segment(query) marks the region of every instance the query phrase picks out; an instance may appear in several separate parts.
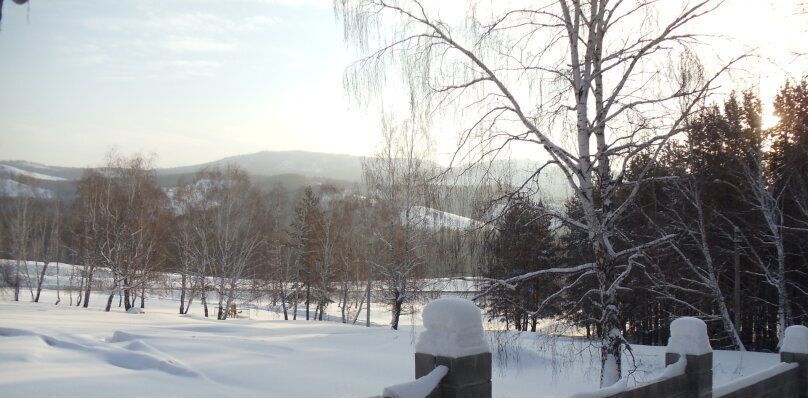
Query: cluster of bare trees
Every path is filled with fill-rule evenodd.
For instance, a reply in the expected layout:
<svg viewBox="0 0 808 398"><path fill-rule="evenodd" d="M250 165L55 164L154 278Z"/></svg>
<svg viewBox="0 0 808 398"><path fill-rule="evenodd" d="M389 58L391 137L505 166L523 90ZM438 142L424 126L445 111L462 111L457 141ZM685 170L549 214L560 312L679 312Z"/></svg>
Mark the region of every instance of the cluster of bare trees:
<svg viewBox="0 0 808 398"><path fill-rule="evenodd" d="M367 326L371 324L371 311L379 301L391 310L390 326L397 329L400 317L413 311L427 278L469 259L462 244L463 232L424 218L423 209L436 202L433 178L436 169L428 159L428 141L425 133L406 123L386 126L378 155L364 162L366 189L323 185L290 190L279 184L262 191L243 170L231 166L207 169L173 187L161 187L150 158L110 154L104 167L89 170L77 181L75 195L66 199L66 206L54 198L16 197L3 200L3 236L11 238L2 245L15 264L3 267L5 284L13 287L18 301L21 287L29 286L33 300L38 301L46 274L64 278L70 305L89 307L95 294L104 293L106 311L110 311L117 295L119 308L145 307L148 295L163 294L178 300L179 314L187 314L196 300L208 317L211 304L218 319L231 317L233 306L267 300L288 319L325 319L329 306L337 304L342 322L356 323L364 313ZM70 275L45 272L54 261L71 262Z"/></svg>
<svg viewBox="0 0 808 398"><path fill-rule="evenodd" d="M116 294L122 299L125 310L134 307L139 296L141 309L145 306L146 290L166 256L162 242L166 239L171 215L168 201L155 179L153 167L150 160L140 156L128 158L111 154L104 169L89 170L79 182L73 209L76 241L70 248L83 268L81 275L84 296L78 299L76 305L88 307L97 270L102 269L108 280L104 288L109 292L105 308L109 312Z"/></svg>
<svg viewBox="0 0 808 398"><path fill-rule="evenodd" d="M238 297L238 293L254 280L264 258L262 254L272 232L269 212L261 194L243 171L233 167L222 169L206 170L198 174L193 182L176 190L173 197L178 214L171 245L176 249L176 264L180 277L180 301L179 310L181 314L187 313L195 296L199 295L206 317L208 313L209 291L216 294L212 296L216 301L217 319L226 319L229 314L228 310Z"/></svg>
<svg viewBox="0 0 808 398"><path fill-rule="evenodd" d="M323 320L328 306L336 300L340 309L342 322L356 322L363 299L361 292L361 279L365 277L365 248L361 246L362 228L365 215L364 204L355 195L345 195L334 187L321 187L319 195L310 187L305 188L294 209L294 214L288 229L279 246L278 293L285 319L289 319L289 309L292 311L291 319L297 319L300 304L304 307L305 319Z"/></svg>
<svg viewBox="0 0 808 398"><path fill-rule="evenodd" d="M371 304L379 301L389 308L391 328L397 329L402 315L411 313L425 286L425 280L430 274L430 264L442 260L442 254L453 251L450 246L463 236L448 229L427 226L414 209L435 203L434 177L436 169L430 161L428 135L410 123L385 121L378 152L363 163L365 190L360 194L345 194L329 188L321 188L320 197L310 188L305 189L295 208L294 218L284 243L280 248L282 269L279 277L284 315L288 318L287 308L291 307L293 320L298 314L298 303L304 303L306 319L310 319L310 306L314 306L314 319L322 319L325 307L337 297L342 321L355 323L364 309L366 325L370 325ZM439 249L435 242L443 242Z"/></svg>
<svg viewBox="0 0 808 398"><path fill-rule="evenodd" d="M1 204L3 217L1 221L5 228L5 238L12 265L1 268L4 284L12 287L14 301L20 300L22 287L27 287L32 301L39 302L48 269L60 260L63 256L61 241L63 233L63 224L62 203L50 197L41 195L35 190L31 190L32 195L20 195L3 199ZM23 177L23 182L28 186L35 186L35 181Z"/></svg>

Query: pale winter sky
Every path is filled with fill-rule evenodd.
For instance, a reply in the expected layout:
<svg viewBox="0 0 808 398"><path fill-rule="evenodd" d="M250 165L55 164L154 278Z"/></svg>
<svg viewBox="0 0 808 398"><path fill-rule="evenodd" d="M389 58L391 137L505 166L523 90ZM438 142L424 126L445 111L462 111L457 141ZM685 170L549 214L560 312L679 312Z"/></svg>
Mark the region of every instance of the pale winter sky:
<svg viewBox="0 0 808 398"><path fill-rule="evenodd" d="M0 36L0 159L21 159L55 165L76 166L97 165L108 150L114 146L127 153L137 151L157 154L160 167L206 162L226 156L266 150L306 150L363 155L371 152L377 140L375 110L363 110L351 105L342 88L342 70L357 56L342 42L342 29L334 16L331 0L31 0L30 9L7 0L4 5ZM718 33L731 37L736 48L721 46L705 57L747 46L761 49L761 55L779 65L756 61L740 84L755 86L765 100L773 95L788 74L797 77L808 70L808 56L794 61L791 51L808 51L808 19L798 14L800 0L728 0L722 9L711 17Z"/></svg>

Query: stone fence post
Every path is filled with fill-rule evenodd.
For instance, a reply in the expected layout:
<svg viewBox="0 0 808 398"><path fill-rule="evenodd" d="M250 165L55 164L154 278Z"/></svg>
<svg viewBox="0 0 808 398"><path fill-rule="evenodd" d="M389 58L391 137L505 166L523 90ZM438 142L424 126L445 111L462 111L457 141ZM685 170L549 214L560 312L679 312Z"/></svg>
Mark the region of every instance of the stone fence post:
<svg viewBox="0 0 808 398"><path fill-rule="evenodd" d="M798 372L798 393L800 398L808 398L808 327L800 325L789 326L785 331L784 336L780 351L781 362L796 363L799 365Z"/></svg>
<svg viewBox="0 0 808 398"><path fill-rule="evenodd" d="M683 354L686 360L685 375L685 393L682 397L691 398L712 398L713 382L713 356L705 323L700 319L689 317L682 317L675 320L671 323L670 330L671 334L666 349L665 362L666 366L676 363Z"/></svg>
<svg viewBox="0 0 808 398"><path fill-rule="evenodd" d="M423 323L426 330L420 334L416 345L415 362L415 377L419 378L428 374L439 365L448 367L448 372L428 398L492 398L491 376L492 372L492 355L483 335L482 320L479 308L472 301L456 298L443 298L430 302L423 310Z"/></svg>

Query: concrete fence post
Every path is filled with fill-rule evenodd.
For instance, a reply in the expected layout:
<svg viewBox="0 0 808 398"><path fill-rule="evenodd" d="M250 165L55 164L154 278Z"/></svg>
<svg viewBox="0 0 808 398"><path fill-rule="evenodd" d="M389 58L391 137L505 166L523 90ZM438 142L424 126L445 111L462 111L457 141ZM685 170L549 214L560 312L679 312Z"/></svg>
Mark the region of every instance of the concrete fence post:
<svg viewBox="0 0 808 398"><path fill-rule="evenodd" d="M795 363L799 364L798 373L798 393L800 398L808 398L808 327L800 325L795 325L787 328L784 333L784 337L781 345L780 356L782 362Z"/></svg>
<svg viewBox="0 0 808 398"><path fill-rule="evenodd" d="M666 349L665 362L666 366L676 363L683 355L686 360L685 375L686 381L684 398L712 398L713 382L713 356L705 323L699 319L690 317L683 317L672 321L670 328L671 334Z"/></svg>
<svg viewBox="0 0 808 398"><path fill-rule="evenodd" d="M415 377L419 378L426 375L438 366L443 365L448 368L448 372L428 398L492 398L491 376L492 372L492 355L483 335L482 322L479 308L469 300L454 298L444 298L430 302L425 308L423 314L423 323L426 330L420 334L416 345L415 362Z"/></svg>

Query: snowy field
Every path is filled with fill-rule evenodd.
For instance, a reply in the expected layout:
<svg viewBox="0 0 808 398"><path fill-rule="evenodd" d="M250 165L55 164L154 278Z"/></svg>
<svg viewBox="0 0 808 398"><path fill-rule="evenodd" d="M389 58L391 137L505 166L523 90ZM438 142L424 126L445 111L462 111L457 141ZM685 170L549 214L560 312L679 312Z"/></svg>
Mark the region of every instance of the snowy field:
<svg viewBox="0 0 808 398"><path fill-rule="evenodd" d="M9 292L3 292L0 302L0 397L80 396L84 397L125 396L221 397L225 396L300 397L369 397L380 393L385 386L411 380L414 374L413 355L415 338L420 329L420 325L409 325L396 332L383 327L363 327L330 322L284 321L274 312L258 311L253 319L232 319L220 322L197 314L182 316L176 314L176 302L168 299L148 299L145 314L129 314L115 306L110 314L102 311L103 297L95 294L88 309L54 305L54 291L45 291L43 303L11 302ZM493 386L495 397L561 397L595 388L597 373L595 352L585 342L564 339L553 345L533 334L511 334L499 334L499 340L510 340L507 359L495 362ZM715 359L716 386L778 363L777 354L718 352ZM635 346L637 368L631 379L644 380L662 369L664 347ZM496 347L496 333L488 332L492 347ZM565 360L552 360L553 352L559 353Z"/></svg>
<svg viewBox="0 0 808 398"><path fill-rule="evenodd" d="M301 306L297 321L284 321L280 313L268 310L268 302L237 303L244 311L241 318L222 321L204 317L197 299L187 316L178 315L176 291L161 289L147 298L145 314L128 314L119 307L116 296L111 313L102 312L107 296L101 292L92 295L90 309L71 307L68 292L61 291L62 304L55 306L57 285L63 288L76 282L69 277L77 272L74 266L61 264L58 279L55 266L48 267L41 303L31 303L28 288L21 289L22 302L13 302L10 290L0 290L0 397L82 396L88 398L113 395L125 397L156 396L189 397L369 397L379 394L384 387L414 379L413 353L416 339L423 326L420 313L403 316L398 331L388 330L389 313L383 305L374 303L371 313L372 327L340 324L340 309L332 303L326 314L329 321L305 321ZM534 333L495 332L490 330L485 334L495 355L493 387L495 397L562 397L596 388L599 364L597 350L585 340L566 338L549 339ZM779 360L776 354L716 351L714 375L716 386L776 364ZM626 357L629 384L650 379L663 369L664 347L634 346L635 368ZM435 285L451 291L468 290L466 281L436 281ZM108 276L103 270L97 270L97 282L102 284ZM31 276L37 272L34 262L28 264ZM165 275L171 286L178 276ZM485 324L486 329L496 329L496 325ZM364 323L364 312L357 322Z"/></svg>

